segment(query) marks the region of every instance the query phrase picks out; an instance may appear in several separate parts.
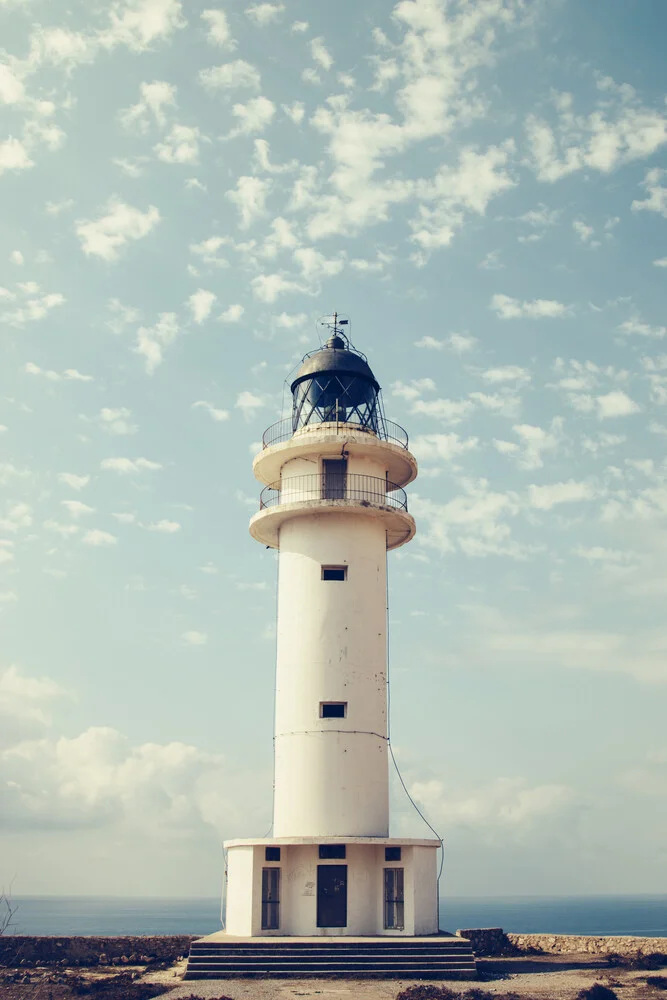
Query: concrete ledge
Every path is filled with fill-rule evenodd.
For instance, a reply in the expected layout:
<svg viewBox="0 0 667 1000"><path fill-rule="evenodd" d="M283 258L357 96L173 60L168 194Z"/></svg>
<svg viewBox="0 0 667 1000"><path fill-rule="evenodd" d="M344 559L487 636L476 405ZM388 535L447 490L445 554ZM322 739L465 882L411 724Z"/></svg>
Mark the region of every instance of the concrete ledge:
<svg viewBox="0 0 667 1000"><path fill-rule="evenodd" d="M89 936L47 937L16 935L0 935L0 967L39 966L49 965L78 966L148 964L152 962L173 963L187 956L195 935L109 937Z"/></svg>
<svg viewBox="0 0 667 1000"><path fill-rule="evenodd" d="M667 937L655 938L624 936L599 936L544 934L528 934L506 933L500 928L457 929L457 934L469 940L476 956L514 956L530 954L581 954L604 955L611 954L634 955L642 955L654 953L667 953Z"/></svg>

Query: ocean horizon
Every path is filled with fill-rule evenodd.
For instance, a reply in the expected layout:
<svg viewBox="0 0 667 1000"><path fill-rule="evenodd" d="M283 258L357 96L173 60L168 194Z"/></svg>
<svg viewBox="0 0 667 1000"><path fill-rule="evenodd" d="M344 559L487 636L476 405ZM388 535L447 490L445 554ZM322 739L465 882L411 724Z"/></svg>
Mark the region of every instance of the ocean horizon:
<svg viewBox="0 0 667 1000"><path fill-rule="evenodd" d="M544 896L448 897L440 900L440 927L449 930L496 926L515 933L550 933L618 936L667 937L667 895L601 895L597 896ZM207 934L220 929L220 899L212 897L30 896L13 896L16 912L8 934L84 936Z"/></svg>

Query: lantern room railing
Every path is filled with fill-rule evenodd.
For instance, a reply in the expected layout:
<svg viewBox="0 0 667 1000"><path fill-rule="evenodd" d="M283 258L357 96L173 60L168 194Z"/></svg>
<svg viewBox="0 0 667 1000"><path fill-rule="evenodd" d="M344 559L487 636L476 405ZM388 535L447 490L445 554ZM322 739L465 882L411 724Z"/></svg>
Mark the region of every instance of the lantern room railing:
<svg viewBox="0 0 667 1000"><path fill-rule="evenodd" d="M355 505L369 505L387 507L408 512L406 492L397 485L380 478L358 474L343 474L339 476L332 476L324 474L312 474L301 476L291 477L280 483L271 484L263 489L260 495L260 510L283 504L321 500L335 501Z"/></svg>
<svg viewBox="0 0 667 1000"><path fill-rule="evenodd" d="M401 426L394 422L385 419L377 433L358 424L342 421L320 422L307 425L308 430L336 434L348 432L365 433L397 445L408 450L408 434ZM273 445L289 440L303 428L294 431L292 417L287 417L269 426L263 434L262 445L264 449Z"/></svg>

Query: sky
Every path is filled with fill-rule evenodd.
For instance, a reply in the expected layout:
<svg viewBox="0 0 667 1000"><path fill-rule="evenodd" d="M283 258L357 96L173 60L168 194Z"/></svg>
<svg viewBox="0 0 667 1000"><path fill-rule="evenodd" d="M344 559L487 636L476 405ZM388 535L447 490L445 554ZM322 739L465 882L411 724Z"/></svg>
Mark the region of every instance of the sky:
<svg viewBox="0 0 667 1000"><path fill-rule="evenodd" d="M667 892L667 350L664 302L667 273L667 84L664 55L667 9L661 0L414 0L323 3L154 0L0 0L1 363L0 368L0 882L19 894L217 895L224 837L265 835L271 820L276 557L246 532L260 492L251 469L264 429L289 410L285 380L304 353L321 343L317 319L336 310L350 316L352 342L366 354L383 390L386 414L406 428L421 474L407 492L418 535L390 558L391 738L407 787L447 845L441 892L456 895ZM392 778L394 835L430 835Z"/></svg>

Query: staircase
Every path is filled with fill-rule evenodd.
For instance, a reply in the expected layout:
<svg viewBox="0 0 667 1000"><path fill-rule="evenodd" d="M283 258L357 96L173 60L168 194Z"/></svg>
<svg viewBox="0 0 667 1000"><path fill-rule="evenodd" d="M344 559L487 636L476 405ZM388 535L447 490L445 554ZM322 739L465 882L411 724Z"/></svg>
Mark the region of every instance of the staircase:
<svg viewBox="0 0 667 1000"><path fill-rule="evenodd" d="M463 938L443 934L419 938L312 938L308 939L288 938L233 938L220 933L194 941L191 945L185 979L274 978L319 978L460 979L476 978L476 967L470 942Z"/></svg>

